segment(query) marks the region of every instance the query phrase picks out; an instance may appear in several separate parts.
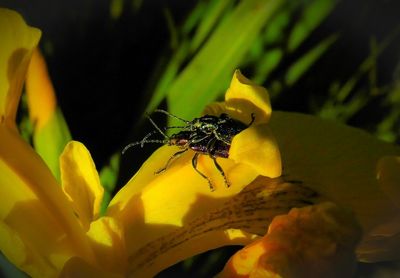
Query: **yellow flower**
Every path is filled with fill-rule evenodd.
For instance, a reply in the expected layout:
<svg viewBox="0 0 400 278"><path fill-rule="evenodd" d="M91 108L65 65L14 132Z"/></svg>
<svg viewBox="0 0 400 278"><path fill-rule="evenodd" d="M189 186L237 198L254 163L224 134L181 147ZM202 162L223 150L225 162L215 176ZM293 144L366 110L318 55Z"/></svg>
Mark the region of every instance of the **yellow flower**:
<svg viewBox="0 0 400 278"><path fill-rule="evenodd" d="M332 261L323 267L324 274L344 263L343 258L353 259L355 246L359 233L358 222L362 228L364 239L357 248L359 259L392 259L398 252L392 252L389 243L396 242L396 220L399 214L398 199L398 160L386 157L400 154L398 147L382 143L361 131L296 113L274 112L272 116L267 91L254 84L236 71L223 103L215 103L205 108L205 113L217 115L224 112L245 123L250 122L254 113L254 124L233 138L228 158L219 161L232 187L226 188L224 180L209 157L201 155L197 167L212 180L216 190L211 192L205 180L194 171L191 162L194 153L190 150L177 159L163 174L154 175L179 148L164 145L152 155L135 175L112 199L105 215L99 216L100 204L104 193L92 158L83 144L73 141L67 144L60 158L61 187L45 163L31 147L19 137L15 124L15 115L27 66L40 36L40 31L26 25L17 13L4 9L0 9L0 173L0 195L4 196L0 206L0 249L12 263L33 277L97 277L151 277L163 269L190 256L225 245L254 243L232 258L225 269L239 273L265 273L270 268L280 275L294 275L307 272L309 265L327 247L333 247L323 254ZM310 252L296 241L297 235L313 245ZM270 247L272 243L285 248L287 252L281 257ZM37 115L42 121L38 128L52 116L38 111ZM239 259L246 252L251 255L244 266ZM307 260L299 265L296 260L305 253ZM354 264L351 260L344 270L350 273ZM54 102L50 101L47 110L54 113ZM41 90L41 85L36 83L32 90ZM354 219L343 206L354 212ZM375 237L382 234L386 235L384 239ZM269 225L276 215L284 215L277 218ZM323 203L327 199L336 203ZM31 107L39 102L31 101ZM375 245L366 245L372 240ZM344 249L335 249L336 244Z"/></svg>
<svg viewBox="0 0 400 278"><path fill-rule="evenodd" d="M230 189L226 188L223 179L208 157L200 158L198 166L216 184L216 191L211 193L205 181L193 169L190 163L193 152L179 158L164 174L155 176L154 171L162 167L176 149L172 147L163 147L156 151L140 170L113 199L105 216L99 217L99 210L103 192L95 166L88 151L81 143L72 141L66 147L60 158L61 188L44 162L27 143L21 139L15 126L15 113L29 60L39 40L40 31L26 25L21 17L13 11L1 9L0 33L5 34L1 38L0 75L3 81L0 93L1 116L0 133L0 185L2 196L7 196L0 206L0 248L10 261L33 277L72 276L83 273L118 277L127 275L150 276L179 260L214 247L228 244L249 242L255 236L252 232L243 230L241 225L248 226L249 221L243 215L245 204L255 198L259 199L257 205L252 204L255 220L262 223L262 214L267 221L276 213L289 210L288 206L276 210L272 209L259 213L256 208L266 203L272 191L264 187L265 183L259 176L277 177L281 174L280 156L276 143L270 133L260 129L268 120L271 111L265 90L252 84L237 72L227 93L226 105L227 113L238 113L238 118L245 117L249 122L252 116L250 110L231 111L231 102L237 103L238 107L253 105L256 121L251 127L245 130L246 136L239 134L232 144L231 159L225 159L220 162L231 184ZM28 90L43 90L42 84L48 88L48 79L36 73L43 72L44 63L34 63L30 70ZM49 101L47 112L36 110L37 101L31 100L32 115L38 120L38 128L42 128L54 112L54 101ZM236 215L228 215L220 209L236 211ZM251 182L252 191L241 190ZM253 138L252 144L247 147L249 133ZM276 186L278 182L264 178ZM287 191L291 190L289 185L281 188ZM162 246L151 247L162 241ZM262 148L263 152L256 152L257 148ZM46 80L36 84L35 80ZM255 160L247 158L250 154ZM243 97L238 93L243 90ZM183 233L178 238L176 233Z"/></svg>

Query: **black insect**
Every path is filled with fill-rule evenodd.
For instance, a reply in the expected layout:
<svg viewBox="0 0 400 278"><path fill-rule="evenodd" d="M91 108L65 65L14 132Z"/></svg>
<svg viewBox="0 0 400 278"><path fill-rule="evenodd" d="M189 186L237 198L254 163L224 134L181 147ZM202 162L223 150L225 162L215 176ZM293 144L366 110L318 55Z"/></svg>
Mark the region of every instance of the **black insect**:
<svg viewBox="0 0 400 278"><path fill-rule="evenodd" d="M213 161L215 166L223 177L227 187L229 187L229 183L223 170L217 161L217 157L228 158L230 147L233 137L251 125L255 118L253 113L251 116L251 122L247 125L230 117L224 113L219 116L207 115L188 121L178 117L163 110L155 110L155 112L159 112L175 118L184 123L184 126L174 126L166 127L163 132L148 115L148 119L157 130L147 134L141 141L134 142L127 145L122 152L124 154L126 150L140 144L142 148L145 143L161 143L182 148L169 158L165 166L156 172L156 174L162 173L166 170L173 160L177 158L190 149L196 152L192 159L192 166L197 173L207 180L212 192L214 189L211 180L203 173L197 169L197 163L199 155L208 155ZM149 140L150 137L158 132L165 138L162 140ZM180 131L170 136L166 135L165 130L179 128Z"/></svg>

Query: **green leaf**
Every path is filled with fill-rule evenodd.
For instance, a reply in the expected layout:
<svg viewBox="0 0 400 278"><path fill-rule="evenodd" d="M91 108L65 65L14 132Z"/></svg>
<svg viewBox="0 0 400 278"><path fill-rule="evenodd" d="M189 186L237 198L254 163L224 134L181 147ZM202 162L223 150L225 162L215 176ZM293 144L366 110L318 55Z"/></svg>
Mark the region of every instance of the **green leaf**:
<svg viewBox="0 0 400 278"><path fill-rule="evenodd" d="M114 20L115 20L119 19L123 11L124 5L124 1L122 0L111 0L110 3L110 17Z"/></svg>
<svg viewBox="0 0 400 278"><path fill-rule="evenodd" d="M194 36L191 40L190 44L191 44L190 48L193 53L207 37L212 30L216 23L221 17L222 13L226 12L227 7L231 5L233 1L231 0L221 0L219 1L210 1L208 5L207 9L204 13L204 16L198 27Z"/></svg>
<svg viewBox="0 0 400 278"><path fill-rule="evenodd" d="M309 35L322 21L333 9L337 1L335 0L315 0L310 3L306 5L300 18L297 22L291 33L289 37L288 44L288 51L291 52L295 50Z"/></svg>
<svg viewBox="0 0 400 278"><path fill-rule="evenodd" d="M104 196L102 202L100 212L102 216L105 213L112 196L112 193L116 185L118 177L120 164L120 160L121 154L118 152L113 155L110 159L109 165L105 166L101 169L100 174L99 173L101 183L104 188Z"/></svg>
<svg viewBox="0 0 400 278"><path fill-rule="evenodd" d="M393 41L400 33L400 26L397 26L382 42L375 46L374 45L370 54L361 64L357 70L345 83L338 91L336 95L336 100L339 102L344 102L349 95L364 75L365 75L371 71L371 69L375 67L379 56Z"/></svg>
<svg viewBox="0 0 400 278"><path fill-rule="evenodd" d="M39 129L35 129L33 136L33 141L34 147L38 154L41 156L48 166L57 180L60 180L59 157L64 149L65 145L71 140L71 136L67 125L62 113L60 109L57 108L55 112L45 126Z"/></svg>
<svg viewBox="0 0 400 278"><path fill-rule="evenodd" d="M229 84L233 71L237 68L259 34L261 30L277 9L284 2L281 0L248 0L246 1L241 1L235 8L217 27L209 39L194 58L174 81L169 88L167 99L170 112L188 119L200 114L205 105L214 100L225 91Z"/></svg>
<svg viewBox="0 0 400 278"><path fill-rule="evenodd" d="M227 7L232 4L233 0L224 0L222 1L200 1L189 15L180 32L182 37L179 42L179 46L175 50L158 82L153 91L152 96L145 110L148 113L152 113L166 96L170 86L178 74L182 64L200 46L209 35L217 21L219 21L222 15L227 12ZM189 38L190 32L194 32L194 38ZM168 24L169 27L172 24Z"/></svg>
<svg viewBox="0 0 400 278"><path fill-rule="evenodd" d="M283 50L278 48L270 50L263 55L260 60L257 64L256 67L256 71L254 76L252 79L255 83L260 84L262 84L267 78L273 69L275 69L281 60L283 56Z"/></svg>
<svg viewBox="0 0 400 278"><path fill-rule="evenodd" d="M299 59L288 69L285 77L285 81L288 86L292 86L315 62L323 53L325 53L328 48L337 40L338 36L337 34L334 34L319 43L319 44L309 51Z"/></svg>

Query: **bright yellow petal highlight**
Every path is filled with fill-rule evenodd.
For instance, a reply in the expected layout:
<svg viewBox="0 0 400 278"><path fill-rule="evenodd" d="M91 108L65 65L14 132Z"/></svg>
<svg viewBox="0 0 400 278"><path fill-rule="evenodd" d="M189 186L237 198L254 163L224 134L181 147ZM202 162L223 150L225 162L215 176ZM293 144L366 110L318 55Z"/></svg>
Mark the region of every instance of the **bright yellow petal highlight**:
<svg viewBox="0 0 400 278"><path fill-rule="evenodd" d="M1 48L0 55L0 124L5 123L11 127L15 126L15 118L23 83L25 79L25 75L33 49L35 48L39 40L41 33L38 29L27 26L21 16L17 13L8 9L0 8L0 44Z"/></svg>
<svg viewBox="0 0 400 278"><path fill-rule="evenodd" d="M211 179L215 187L215 191L211 191L207 181L198 174L193 168L191 164L191 158L194 154L190 151L186 160L188 163L180 167L173 167L169 169L146 187L141 194L141 198L145 214L145 222L156 224L169 224L178 226L182 226L186 214L199 199L204 198L210 198L218 202L219 199L233 196L239 192L256 177L256 173L250 169L241 169L242 177L250 176L244 182L240 181L232 180L231 171L236 172L236 165L228 160L221 160L220 163L232 185L228 189L225 185L222 176L215 167L212 161L209 157L203 156L199 158L198 169ZM202 213L213 207L211 202L208 204L205 203L197 207L196 212Z"/></svg>
<svg viewBox="0 0 400 278"><path fill-rule="evenodd" d="M255 118L253 125L266 123L269 121L272 111L270 103L268 91L263 87L256 84L242 75L239 70L236 70L233 76L230 86L225 95L225 102L212 103L205 108L203 114L215 115L219 115L222 113L226 113L233 118L245 123L250 123L252 119L252 113Z"/></svg>
<svg viewBox="0 0 400 278"><path fill-rule="evenodd" d="M111 201L107 214L120 220L125 225L125 234L130 234L127 242L128 250L134 249L138 242L144 242L148 238L153 238L159 236L161 232L173 228L182 227L186 222L188 213L192 217L202 214L216 206L226 199L235 195L257 177L257 172L250 167L242 164L236 164L228 159L221 159L219 162L231 184L230 188L226 187L223 178L209 157L205 156L200 157L198 163L198 169L210 178L216 190L211 192L208 183L193 168L191 162L194 152L189 151L172 163L170 167L163 173L157 175L153 174L165 165L168 160L178 148L164 146L154 153L125 187ZM154 229L158 224L170 228L162 229ZM142 181L147 181L147 185L143 188Z"/></svg>
<svg viewBox="0 0 400 278"><path fill-rule="evenodd" d="M277 177L281 175L282 169L279 147L274 137L267 124L271 115L271 107L268 93L266 89L255 84L241 74L239 70L236 70L232 79L231 84L225 95L225 102L214 103L206 107L203 114L218 115L225 113L229 114L233 118L249 125L252 120L253 115L255 118L254 122L246 129L238 134L233 138L229 152L229 158L233 160L237 163L242 163L253 168L259 175L271 177Z"/></svg>
<svg viewBox="0 0 400 278"><path fill-rule="evenodd" d="M208 176L217 190L210 191L207 180L201 177L193 168L191 162L194 152L189 150L183 155L174 161L165 172L157 175L155 172L164 167L168 160L175 152L180 151L177 147L164 146L156 151L143 165L139 171L117 195L113 199L110 206L121 210L125 210L125 208L138 193L142 190L141 197L142 201L146 200L145 202L149 212L147 217L148 221L153 221L164 223L166 214L170 214L175 219L167 223L180 226L182 222L181 218L194 200L200 195L210 196L217 199L222 197L233 196L256 177L257 173L250 167L243 165L236 164L232 161L228 159L217 159L231 184L231 188L226 188L223 178L216 168L211 159L206 156L199 157L198 164L198 169ZM174 211L166 211L160 214L158 211L159 204L169 202ZM181 200L175 200L179 195L183 195ZM154 210L149 208L154 206Z"/></svg>
<svg viewBox="0 0 400 278"><path fill-rule="evenodd" d="M248 116L254 113L255 119L254 124L263 123L267 123L271 115L272 111L269 98L269 94L265 88L257 85L242 75L239 70L236 70L232 79L230 86L225 95L225 101L227 109L232 117L241 121L244 123L248 123L252 118Z"/></svg>
<svg viewBox="0 0 400 278"><path fill-rule="evenodd" d="M35 123L35 128L40 129L47 123L55 112L56 108L56 101L54 88L50 80L46 64L42 55L37 48L33 52L32 58L27 72L26 83L26 88L28 99L28 103L30 118L33 123Z"/></svg>
<svg viewBox="0 0 400 278"><path fill-rule="evenodd" d="M361 231L352 214L332 203L320 203L322 204L300 208L293 208L288 215L282 215L275 217L269 227L268 232L263 238L255 241L238 252L230 259L219 277L329 277L351 277L356 265L354 250L360 237Z"/></svg>
<svg viewBox="0 0 400 278"><path fill-rule="evenodd" d="M282 171L281 160L278 144L275 140L270 130L266 124L251 127L243 131L234 137L232 143L229 153L229 158L238 163L242 163L250 166L257 171L259 175L265 176L273 178L280 176Z"/></svg>
<svg viewBox="0 0 400 278"><path fill-rule="evenodd" d="M21 139L17 133L3 125L0 125L0 137L3 141L0 145L0 196L4 197L0 205L0 220L10 228L29 248L20 249L27 254L19 256L26 258L21 265L16 265L30 274L38 273L51 273L61 269L62 265L69 256L77 254L90 260L94 259L83 231L79 225L61 189L40 157ZM1 249L6 255L14 251ZM7 245L1 247L7 248Z"/></svg>
<svg viewBox="0 0 400 278"><path fill-rule="evenodd" d="M89 229L90 222L97 218L100 210L100 207L104 192L104 188L101 186L98 174L94 163L89 152L82 143L75 141L71 141L66 147L60 158L61 175L62 183L62 187L65 193L68 197L85 230Z"/></svg>

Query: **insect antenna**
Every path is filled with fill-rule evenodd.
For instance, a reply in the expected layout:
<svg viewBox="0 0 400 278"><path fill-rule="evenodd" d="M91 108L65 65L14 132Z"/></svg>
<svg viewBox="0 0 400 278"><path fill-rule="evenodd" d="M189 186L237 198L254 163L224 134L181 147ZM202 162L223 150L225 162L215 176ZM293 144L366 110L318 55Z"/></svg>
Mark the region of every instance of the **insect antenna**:
<svg viewBox="0 0 400 278"><path fill-rule="evenodd" d="M142 148L145 142L146 144L146 139L153 135L154 134L156 134L160 132L157 130L154 131L150 132L144 136L144 138L139 142L142 142L141 146ZM178 128L185 128L185 126L172 126L168 127L164 127L163 130L165 131L169 129Z"/></svg>
<svg viewBox="0 0 400 278"><path fill-rule="evenodd" d="M124 148L121 153L123 154L130 148L134 146L139 145L143 146L145 142L146 143L161 143L163 144L168 143L168 140L143 140L139 141L133 142L124 147Z"/></svg>
<svg viewBox="0 0 400 278"><path fill-rule="evenodd" d="M156 112L162 113L166 115L177 119L187 124L190 124L191 122L181 118L166 111L161 109L157 109L153 111Z"/></svg>
<svg viewBox="0 0 400 278"><path fill-rule="evenodd" d="M149 115L146 115L148 119L151 123L156 129L158 132L164 136L164 138L169 140L171 138L165 134L157 125L150 117Z"/></svg>
<svg viewBox="0 0 400 278"><path fill-rule="evenodd" d="M160 143L164 144L169 142L170 141L170 137L165 134L151 118L149 115L146 115L146 116L151 123L156 129L156 131L153 131L145 135L143 139L139 141L133 142L129 144L122 150L122 154L123 154L130 148L137 145L141 145L141 147L143 147L145 143ZM164 136L164 140L147 140L149 137L157 132ZM174 128L176 127L172 127L170 128Z"/></svg>
<svg viewBox="0 0 400 278"><path fill-rule="evenodd" d="M144 136L142 140L140 141L141 143L141 148L143 148L144 144L148 138L154 134L158 133L157 129L156 131L153 131Z"/></svg>

